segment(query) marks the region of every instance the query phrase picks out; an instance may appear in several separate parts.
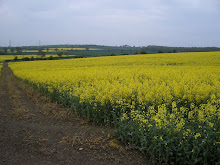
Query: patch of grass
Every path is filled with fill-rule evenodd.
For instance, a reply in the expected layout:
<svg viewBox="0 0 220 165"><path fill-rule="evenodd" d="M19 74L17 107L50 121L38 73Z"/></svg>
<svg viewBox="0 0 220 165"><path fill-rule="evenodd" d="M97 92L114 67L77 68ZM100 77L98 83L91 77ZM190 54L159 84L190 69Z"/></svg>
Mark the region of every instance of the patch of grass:
<svg viewBox="0 0 220 165"><path fill-rule="evenodd" d="M109 146L111 147L119 150L123 148L119 145L117 140L115 139L109 141Z"/></svg>
<svg viewBox="0 0 220 165"><path fill-rule="evenodd" d="M12 116L19 119L27 119L31 118L34 114L32 114L28 111L30 110L19 108L12 111Z"/></svg>
<svg viewBox="0 0 220 165"><path fill-rule="evenodd" d="M84 140L85 141L83 137L81 136L76 135L72 137L70 137L67 135L65 136L61 139L59 143L61 144L64 143L65 144L66 143L71 144L72 147L79 144L83 144Z"/></svg>

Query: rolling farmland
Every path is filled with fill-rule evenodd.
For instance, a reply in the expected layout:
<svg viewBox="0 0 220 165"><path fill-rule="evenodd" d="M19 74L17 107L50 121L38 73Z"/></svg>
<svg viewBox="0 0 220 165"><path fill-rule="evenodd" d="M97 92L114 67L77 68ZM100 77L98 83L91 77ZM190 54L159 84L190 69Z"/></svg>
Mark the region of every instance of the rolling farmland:
<svg viewBox="0 0 220 165"><path fill-rule="evenodd" d="M82 116L86 116L89 121L110 125L114 125L117 138L125 143L133 146L143 152L147 153L153 159L161 163L194 164L212 164L219 163L220 147L220 70L220 52L205 52L201 53L180 53L120 56L108 57L102 57L53 61L38 61L11 63L9 65L16 77L32 86L59 103L69 106L74 111Z"/></svg>

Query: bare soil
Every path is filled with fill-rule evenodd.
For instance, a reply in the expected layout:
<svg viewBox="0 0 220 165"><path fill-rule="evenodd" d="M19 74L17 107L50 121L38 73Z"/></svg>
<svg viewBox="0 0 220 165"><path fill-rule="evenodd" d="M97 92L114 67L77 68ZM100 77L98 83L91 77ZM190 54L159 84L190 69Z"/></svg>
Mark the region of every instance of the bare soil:
<svg viewBox="0 0 220 165"><path fill-rule="evenodd" d="M98 165L105 165L124 164L147 165L151 164L148 158L143 154L130 147L122 145L112 136L113 129L94 125L80 118L69 109L51 101L40 93L29 86L19 81L13 74L11 70L6 63L5 63L1 71L0 84L0 165L74 165L89 165L93 164Z"/></svg>

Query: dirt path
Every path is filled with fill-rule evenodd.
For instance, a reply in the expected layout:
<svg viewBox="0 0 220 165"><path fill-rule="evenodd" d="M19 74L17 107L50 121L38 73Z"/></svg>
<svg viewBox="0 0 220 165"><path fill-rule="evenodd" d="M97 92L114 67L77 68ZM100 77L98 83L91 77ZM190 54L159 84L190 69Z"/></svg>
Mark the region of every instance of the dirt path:
<svg viewBox="0 0 220 165"><path fill-rule="evenodd" d="M128 147L118 145L118 143L111 135L112 130L100 127L97 127L80 119L72 113L68 113L69 110L55 103L53 103L47 98L41 95L30 87L16 79L6 64L5 63L1 73L0 82L0 165L21 165L25 164L32 165L82 165L101 164L105 165L112 164L150 164L148 159L142 154Z"/></svg>

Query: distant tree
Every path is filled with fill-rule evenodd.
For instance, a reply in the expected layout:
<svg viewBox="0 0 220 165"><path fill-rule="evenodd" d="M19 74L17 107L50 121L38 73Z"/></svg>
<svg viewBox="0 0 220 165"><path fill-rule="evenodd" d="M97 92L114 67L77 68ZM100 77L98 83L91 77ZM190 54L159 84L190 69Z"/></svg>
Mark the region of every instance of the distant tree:
<svg viewBox="0 0 220 165"><path fill-rule="evenodd" d="M146 49L146 47L142 47L140 51L140 54L147 54Z"/></svg>
<svg viewBox="0 0 220 165"><path fill-rule="evenodd" d="M173 49L173 53L177 53L176 49Z"/></svg>
<svg viewBox="0 0 220 165"><path fill-rule="evenodd" d="M4 50L5 49L0 49L0 55L5 55L6 54Z"/></svg>
<svg viewBox="0 0 220 165"><path fill-rule="evenodd" d="M89 49L89 47L86 47L85 50L88 51Z"/></svg>
<svg viewBox="0 0 220 165"><path fill-rule="evenodd" d="M64 54L63 53L62 51L58 51L57 53L58 57L60 57Z"/></svg>
<svg viewBox="0 0 220 165"><path fill-rule="evenodd" d="M38 50L38 55L42 56L40 57L45 57L46 55L46 53L42 50Z"/></svg>
<svg viewBox="0 0 220 165"><path fill-rule="evenodd" d="M10 48L10 52L13 53L14 53L15 49L14 48Z"/></svg>
<svg viewBox="0 0 220 165"><path fill-rule="evenodd" d="M49 52L49 48L45 49L48 51L46 52Z"/></svg>
<svg viewBox="0 0 220 165"><path fill-rule="evenodd" d="M14 58L14 61L17 61L18 59L18 57L16 55Z"/></svg>
<svg viewBox="0 0 220 165"><path fill-rule="evenodd" d="M159 50L158 53L165 53L161 50Z"/></svg>
<svg viewBox="0 0 220 165"><path fill-rule="evenodd" d="M4 51L7 55L8 49L8 48L3 48Z"/></svg>
<svg viewBox="0 0 220 165"><path fill-rule="evenodd" d="M30 58L29 57L25 57L20 60L24 61L30 61Z"/></svg>
<svg viewBox="0 0 220 165"><path fill-rule="evenodd" d="M56 51L54 52L58 52L58 48L53 49Z"/></svg>
<svg viewBox="0 0 220 165"><path fill-rule="evenodd" d="M147 52L143 50L142 51L141 49L140 54L147 54Z"/></svg>
<svg viewBox="0 0 220 165"><path fill-rule="evenodd" d="M50 55L49 60L53 60L53 56L51 56Z"/></svg>
<svg viewBox="0 0 220 165"><path fill-rule="evenodd" d="M16 52L18 53L22 53L22 48L20 47L15 47Z"/></svg>

